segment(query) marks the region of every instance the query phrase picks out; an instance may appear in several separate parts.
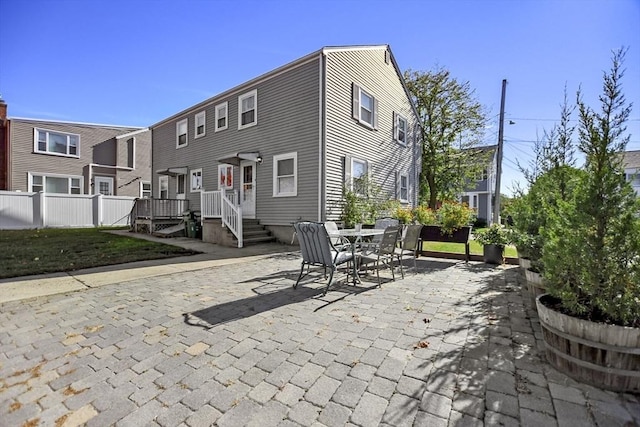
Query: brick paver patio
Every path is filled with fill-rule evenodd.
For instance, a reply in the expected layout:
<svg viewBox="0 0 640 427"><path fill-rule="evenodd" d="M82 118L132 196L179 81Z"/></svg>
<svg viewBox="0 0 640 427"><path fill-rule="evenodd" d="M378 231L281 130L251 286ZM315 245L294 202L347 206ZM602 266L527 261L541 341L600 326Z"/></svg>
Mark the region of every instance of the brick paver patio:
<svg viewBox="0 0 640 427"><path fill-rule="evenodd" d="M640 425L640 398L629 394L616 394L574 382L545 364L539 324L516 268L420 258L418 275L412 271L403 279L375 288L375 279L358 288L342 285L322 297L323 281L316 274L296 290L291 289L299 269L299 254L281 254L250 262L120 283L73 293L0 304L0 426L210 426L343 426L347 425L370 426L632 426Z"/></svg>

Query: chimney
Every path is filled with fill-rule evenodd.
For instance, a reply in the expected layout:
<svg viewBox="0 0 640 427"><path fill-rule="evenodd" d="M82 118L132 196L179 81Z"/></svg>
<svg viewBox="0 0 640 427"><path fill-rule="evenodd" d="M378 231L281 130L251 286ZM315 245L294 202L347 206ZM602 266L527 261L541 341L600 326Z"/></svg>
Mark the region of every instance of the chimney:
<svg viewBox="0 0 640 427"><path fill-rule="evenodd" d="M2 98L0 94L0 122L3 127L6 126L7 114L7 105L6 103Z"/></svg>

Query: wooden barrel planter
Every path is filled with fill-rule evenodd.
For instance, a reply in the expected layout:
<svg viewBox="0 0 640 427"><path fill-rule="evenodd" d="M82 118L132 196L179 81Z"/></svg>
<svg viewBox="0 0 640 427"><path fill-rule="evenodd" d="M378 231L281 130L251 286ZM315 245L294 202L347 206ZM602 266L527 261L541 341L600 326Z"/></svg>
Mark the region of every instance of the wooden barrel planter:
<svg viewBox="0 0 640 427"><path fill-rule="evenodd" d="M634 328L593 322L569 316L550 308L556 301L547 294L538 297L536 302L545 344L547 360L553 367L575 379L607 390L636 393L640 392L640 328Z"/></svg>
<svg viewBox="0 0 640 427"><path fill-rule="evenodd" d="M543 278L541 274L526 268L525 273L525 277L532 304L535 309L536 307L536 298L540 295L544 294L547 291L543 282Z"/></svg>

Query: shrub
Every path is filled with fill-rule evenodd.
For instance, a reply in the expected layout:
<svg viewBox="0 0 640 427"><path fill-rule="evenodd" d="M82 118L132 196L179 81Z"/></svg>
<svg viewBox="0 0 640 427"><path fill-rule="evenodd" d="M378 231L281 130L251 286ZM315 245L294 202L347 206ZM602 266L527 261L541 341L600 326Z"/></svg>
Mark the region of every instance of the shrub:
<svg viewBox="0 0 640 427"><path fill-rule="evenodd" d="M425 205L420 205L413 209L413 214L415 221L421 224L426 225L435 225L438 223L438 219L434 210L431 209Z"/></svg>
<svg viewBox="0 0 640 427"><path fill-rule="evenodd" d="M637 215L640 204L625 177L620 154L625 150L629 137L622 136L626 129L624 125L632 109L627 105L621 90L620 81L623 75L621 65L625 50L614 52L612 70L604 75L603 93L599 98L602 110L596 112L584 104L580 91L578 95L579 125L579 149L585 156L585 173L578 177L577 185L570 198L559 203L558 209L549 216L548 226L543 229L544 242L543 251L544 274L547 290L551 295L559 299L564 310L569 314L597 321L603 321L620 325L640 327L640 220Z"/></svg>
<svg viewBox="0 0 640 427"><path fill-rule="evenodd" d="M484 245L495 245L504 246L512 242L512 230L505 228L498 224L494 224L484 230L480 230L474 233L475 240Z"/></svg>
<svg viewBox="0 0 640 427"><path fill-rule="evenodd" d="M449 235L453 234L453 232L462 227L471 225L475 219L475 212L465 204L448 201L442 203L441 207L436 212L437 221L441 228L443 233Z"/></svg>
<svg viewBox="0 0 640 427"><path fill-rule="evenodd" d="M399 206L393 210L393 214L392 216L397 219L398 219L401 224L409 224L413 222L413 212L411 208L406 208Z"/></svg>

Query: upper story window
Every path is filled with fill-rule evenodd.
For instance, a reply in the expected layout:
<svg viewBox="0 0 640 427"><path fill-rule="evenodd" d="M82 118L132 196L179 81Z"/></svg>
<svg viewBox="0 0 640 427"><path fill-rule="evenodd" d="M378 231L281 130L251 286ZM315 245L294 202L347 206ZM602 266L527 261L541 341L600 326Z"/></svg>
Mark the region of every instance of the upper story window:
<svg viewBox="0 0 640 427"><path fill-rule="evenodd" d="M206 115L205 111L203 111L195 115L195 138L198 138L205 135L206 131Z"/></svg>
<svg viewBox="0 0 640 427"><path fill-rule="evenodd" d="M253 126L257 124L257 90L251 91L238 97L238 130Z"/></svg>
<svg viewBox="0 0 640 427"><path fill-rule="evenodd" d="M488 170L487 168L483 168L480 172L479 170L476 178L477 181L484 181L488 179Z"/></svg>
<svg viewBox="0 0 640 427"><path fill-rule="evenodd" d="M273 197L284 197L297 196L297 152L273 156Z"/></svg>
<svg viewBox="0 0 640 427"><path fill-rule="evenodd" d="M223 103L215 106L215 132L227 129L228 125L228 101Z"/></svg>
<svg viewBox="0 0 640 427"><path fill-rule="evenodd" d="M408 123L406 118L398 113L394 113L394 140L398 142L399 144L403 145L407 145L407 133Z"/></svg>
<svg viewBox="0 0 640 427"><path fill-rule="evenodd" d="M358 120L358 122L372 129L377 129L378 123L378 100L368 91L354 83L353 86L353 100L352 115L354 119Z"/></svg>
<svg viewBox="0 0 640 427"><path fill-rule="evenodd" d="M202 178L202 170L201 168L199 169L195 169L190 171L191 183L191 192L200 191L203 189Z"/></svg>
<svg viewBox="0 0 640 427"><path fill-rule="evenodd" d="M80 136L75 134L70 134L40 129L35 129L34 144L34 152L49 154L72 157L79 157L79 150Z"/></svg>
<svg viewBox="0 0 640 427"><path fill-rule="evenodd" d="M70 194L82 194L82 185L83 181L81 176L49 175L29 173L29 186L31 192L38 192L42 191L47 193Z"/></svg>
<svg viewBox="0 0 640 427"><path fill-rule="evenodd" d="M187 137L187 119L184 119L176 123L176 148L184 147L188 144Z"/></svg>

